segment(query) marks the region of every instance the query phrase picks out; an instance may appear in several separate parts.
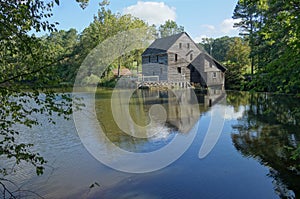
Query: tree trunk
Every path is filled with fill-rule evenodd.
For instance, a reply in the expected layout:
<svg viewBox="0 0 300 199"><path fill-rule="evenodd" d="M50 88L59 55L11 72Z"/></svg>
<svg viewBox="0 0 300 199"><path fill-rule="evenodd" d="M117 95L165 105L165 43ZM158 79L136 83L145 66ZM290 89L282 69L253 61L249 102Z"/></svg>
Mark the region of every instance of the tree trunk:
<svg viewBox="0 0 300 199"><path fill-rule="evenodd" d="M118 61L118 67L117 76L119 79L120 75L120 71L121 63L121 58L119 58Z"/></svg>
<svg viewBox="0 0 300 199"><path fill-rule="evenodd" d="M139 63L137 59L137 74L137 76L139 72L139 68L138 67L139 67Z"/></svg>
<svg viewBox="0 0 300 199"><path fill-rule="evenodd" d="M254 57L252 57L251 60L251 74L253 80L254 70Z"/></svg>

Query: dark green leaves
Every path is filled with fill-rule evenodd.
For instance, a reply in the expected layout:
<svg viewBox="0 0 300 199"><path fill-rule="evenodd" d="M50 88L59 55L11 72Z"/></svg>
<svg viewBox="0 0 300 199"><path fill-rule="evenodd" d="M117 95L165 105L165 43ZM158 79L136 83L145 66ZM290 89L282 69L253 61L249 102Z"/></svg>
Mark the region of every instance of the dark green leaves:
<svg viewBox="0 0 300 199"><path fill-rule="evenodd" d="M85 9L88 5L89 0L76 0L76 2L80 3L80 7L83 9Z"/></svg>
<svg viewBox="0 0 300 199"><path fill-rule="evenodd" d="M240 19L240 23L235 24L242 29L244 34L249 41L251 52L250 56L252 60L252 65L256 71L252 82L248 83L250 87L257 91L264 91L299 94L300 90L299 56L300 52L300 18L299 20L300 10L298 4L292 1L276 0L258 0L254 1L246 0L239 0L235 10L233 18Z"/></svg>

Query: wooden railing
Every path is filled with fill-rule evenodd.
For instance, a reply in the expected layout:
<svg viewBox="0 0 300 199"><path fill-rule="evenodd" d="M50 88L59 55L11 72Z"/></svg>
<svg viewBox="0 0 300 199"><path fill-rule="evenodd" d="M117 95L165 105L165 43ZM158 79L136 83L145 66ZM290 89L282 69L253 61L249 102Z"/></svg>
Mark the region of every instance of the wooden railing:
<svg viewBox="0 0 300 199"><path fill-rule="evenodd" d="M139 75L138 80L140 82L159 82L159 76L144 76L144 74L141 78Z"/></svg>

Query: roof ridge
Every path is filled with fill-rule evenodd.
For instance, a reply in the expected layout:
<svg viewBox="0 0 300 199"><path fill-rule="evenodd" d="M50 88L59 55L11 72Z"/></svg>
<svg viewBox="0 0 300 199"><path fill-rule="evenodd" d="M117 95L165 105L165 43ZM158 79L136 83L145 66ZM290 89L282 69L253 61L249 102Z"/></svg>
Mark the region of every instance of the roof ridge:
<svg viewBox="0 0 300 199"><path fill-rule="evenodd" d="M142 55L146 55L156 53L165 53L168 49L172 47L172 46L183 34L187 34L186 32L182 32L177 34L176 34L161 38L156 39L144 52Z"/></svg>

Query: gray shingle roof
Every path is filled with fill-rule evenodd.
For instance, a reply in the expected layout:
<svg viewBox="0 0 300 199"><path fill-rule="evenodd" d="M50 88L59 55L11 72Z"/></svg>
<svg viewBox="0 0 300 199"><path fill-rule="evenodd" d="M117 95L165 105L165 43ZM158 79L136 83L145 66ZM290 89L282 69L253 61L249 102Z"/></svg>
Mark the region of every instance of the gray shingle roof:
<svg viewBox="0 0 300 199"><path fill-rule="evenodd" d="M158 39L157 39L143 52L142 56L150 55L155 54L165 53L182 35L186 33L184 32L174 35Z"/></svg>
<svg viewBox="0 0 300 199"><path fill-rule="evenodd" d="M193 63L192 61L191 65L196 66L201 66L202 64L203 58L201 57L205 56L208 60L209 59L213 62L214 62L217 68L223 72L224 72L228 69L226 68L212 57L208 54L204 52L200 54L193 60Z"/></svg>

